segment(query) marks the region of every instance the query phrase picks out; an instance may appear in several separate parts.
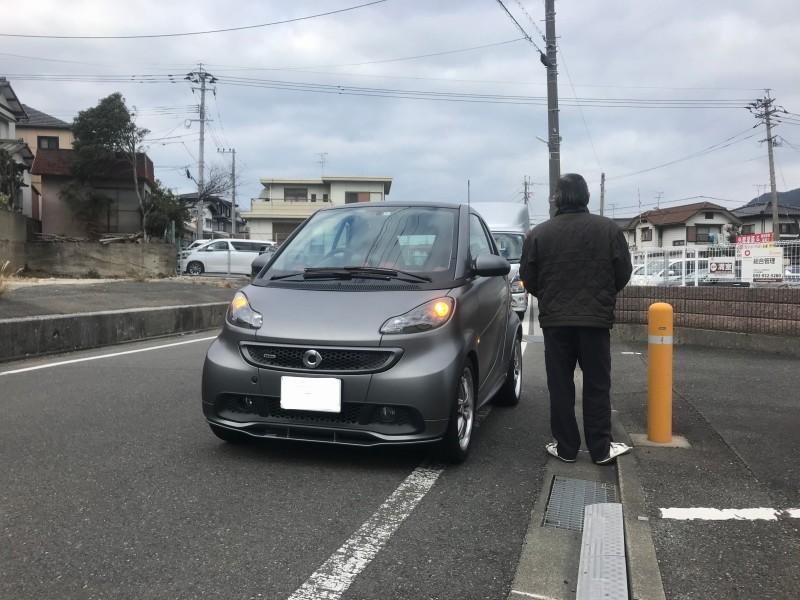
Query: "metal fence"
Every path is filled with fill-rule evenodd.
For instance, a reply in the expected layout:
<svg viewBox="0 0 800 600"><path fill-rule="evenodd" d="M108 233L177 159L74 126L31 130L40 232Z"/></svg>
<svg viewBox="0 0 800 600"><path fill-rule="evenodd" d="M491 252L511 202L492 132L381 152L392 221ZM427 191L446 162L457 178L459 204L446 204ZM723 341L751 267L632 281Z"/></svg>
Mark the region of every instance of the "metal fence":
<svg viewBox="0 0 800 600"><path fill-rule="evenodd" d="M765 244L739 245L735 244L657 248L631 251L633 270L630 285L649 286L663 285L682 286L727 285L743 287L778 284L800 286L800 241L794 240Z"/></svg>

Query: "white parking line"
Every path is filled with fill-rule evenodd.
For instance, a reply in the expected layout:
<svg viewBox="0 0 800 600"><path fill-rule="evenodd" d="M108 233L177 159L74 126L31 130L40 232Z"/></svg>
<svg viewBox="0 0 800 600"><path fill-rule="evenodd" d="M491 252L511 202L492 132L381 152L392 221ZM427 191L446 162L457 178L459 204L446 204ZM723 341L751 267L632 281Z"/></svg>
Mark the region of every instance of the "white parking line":
<svg viewBox="0 0 800 600"><path fill-rule="evenodd" d="M393 534L432 487L444 469L442 466L419 466L406 478L375 513L299 588L290 596L288 600L338 600L358 576L385 545Z"/></svg>
<svg viewBox="0 0 800 600"><path fill-rule="evenodd" d="M537 600L558 600L552 597L531 593L515 590L511 589L511 594L527 598L531 598Z"/></svg>
<svg viewBox="0 0 800 600"><path fill-rule="evenodd" d="M661 517L665 519L684 520L705 520L709 521L730 520L758 520L777 521L779 517L784 516L792 518L800 518L800 509L781 510L765 507L733 509L721 509L702 507L692 507L688 508L660 508Z"/></svg>
<svg viewBox="0 0 800 600"><path fill-rule="evenodd" d="M85 362L145 352L195 343L208 341L216 339L217 335L201 338L172 343L125 351L85 357L42 364L34 366L5 371L0 371L0 376L10 375L29 372L44 369Z"/></svg>

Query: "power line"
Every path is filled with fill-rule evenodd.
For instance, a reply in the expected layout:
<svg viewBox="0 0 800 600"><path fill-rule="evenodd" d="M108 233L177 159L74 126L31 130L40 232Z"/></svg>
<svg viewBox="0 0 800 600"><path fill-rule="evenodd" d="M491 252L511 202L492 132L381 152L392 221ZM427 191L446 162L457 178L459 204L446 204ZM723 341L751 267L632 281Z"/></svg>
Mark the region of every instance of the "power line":
<svg viewBox="0 0 800 600"><path fill-rule="evenodd" d="M704 149L688 155L657 165L637 171L613 177L608 177L607 180L618 180L649 172L656 170L711 153L752 138L756 136L757 132L740 139L735 139L753 130L755 126L729 137L722 141L712 145Z"/></svg>
<svg viewBox="0 0 800 600"><path fill-rule="evenodd" d="M522 34L524 39L530 43L539 52L540 56L545 56L545 54L533 40L527 32L521 25L508 9L505 5L502 0L496 0L496 1L516 26Z"/></svg>
<svg viewBox="0 0 800 600"><path fill-rule="evenodd" d="M599 169L603 171L594 143L593 138L589 129L587 121L581 104L578 101L578 108L594 157ZM561 61L564 66L566 75L574 96L577 98L577 93L570 74L562 47L559 44L559 48L561 57Z"/></svg>
<svg viewBox="0 0 800 600"><path fill-rule="evenodd" d="M47 39L144 39L192 36L239 31L255 29L296 22L342 13L386 2L388 0L372 0L372 1L350 7L294 18L281 20L265 23L227 28L189 32L156 34L144 34L109 36L61 35L28 34L8 33L0 33L0 37Z"/></svg>

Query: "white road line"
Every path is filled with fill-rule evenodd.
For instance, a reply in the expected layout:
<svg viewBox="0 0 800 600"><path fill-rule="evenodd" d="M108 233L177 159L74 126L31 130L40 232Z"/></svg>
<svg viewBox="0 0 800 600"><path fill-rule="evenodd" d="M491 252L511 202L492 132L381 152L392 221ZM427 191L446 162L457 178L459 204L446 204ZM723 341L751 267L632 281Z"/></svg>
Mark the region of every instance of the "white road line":
<svg viewBox="0 0 800 600"><path fill-rule="evenodd" d="M290 596L288 600L338 600L356 578L386 544L390 538L434 484L443 470L443 466L419 466L406 478L375 513L315 572L311 575L307 581Z"/></svg>
<svg viewBox="0 0 800 600"><path fill-rule="evenodd" d="M0 371L0 376L11 375L67 365L127 355L173 347L195 343L209 341L214 339L218 336L207 337L154 346L125 351L92 356L49 363L23 368L5 371Z"/></svg>
<svg viewBox="0 0 800 600"><path fill-rule="evenodd" d="M512 589L511 592L512 595L517 595L522 597L531 598L537 600L558 600L552 597L531 593L515 590Z"/></svg>
<svg viewBox="0 0 800 600"><path fill-rule="evenodd" d="M660 508L661 517L665 519L684 520L707 520L711 521L728 520L761 520L776 521L780 516L785 515L791 518L800 518L800 509L791 509L783 511L778 509L761 507L755 508L727 509L721 509L702 507L691 507L689 508Z"/></svg>

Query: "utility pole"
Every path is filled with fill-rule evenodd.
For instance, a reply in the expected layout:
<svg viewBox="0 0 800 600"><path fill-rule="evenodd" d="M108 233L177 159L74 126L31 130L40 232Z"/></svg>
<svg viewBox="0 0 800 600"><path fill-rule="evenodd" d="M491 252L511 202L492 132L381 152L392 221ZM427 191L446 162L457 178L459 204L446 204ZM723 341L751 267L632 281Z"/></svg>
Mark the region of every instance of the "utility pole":
<svg viewBox="0 0 800 600"><path fill-rule="evenodd" d="M230 153L232 156L231 182L232 188L232 233L231 237L236 237L238 220L237 215L236 188L236 151L234 147L229 149L218 149L218 152L223 154Z"/></svg>
<svg viewBox="0 0 800 600"><path fill-rule="evenodd" d="M467 183L467 194L468 206L470 206L471 202L471 198L470 181L468 178Z"/></svg>
<svg viewBox="0 0 800 600"><path fill-rule="evenodd" d="M606 178L605 173L601 173L600 190L600 215L604 217L605 197L605 182Z"/></svg>
<svg viewBox="0 0 800 600"><path fill-rule="evenodd" d="M203 239L203 213L205 174L204 149L205 151L205 123L207 122L206 115L205 96L207 89L207 84L215 84L216 78L205 70L201 62L197 71L193 71L186 75L185 79L199 86L199 88L192 87L193 91L199 89L200 93L200 111L198 120L200 125L198 169L198 199L196 205L197 216L196 219L196 235L197 239Z"/></svg>
<svg viewBox="0 0 800 600"><path fill-rule="evenodd" d="M523 195L525 205L529 204L530 195L529 194L529 185L530 181L528 176L524 176L524 182L523 180L524 190Z"/></svg>
<svg viewBox="0 0 800 600"><path fill-rule="evenodd" d="M665 192L658 191L660 192L656 192L656 209L660 209L660 202L663 197L664 193Z"/></svg>
<svg viewBox="0 0 800 600"><path fill-rule="evenodd" d="M559 120L557 74L557 50L555 26L555 13L554 0L545 0L546 24L546 52L548 115L549 180L550 187L549 212L552 218L555 214L554 196L557 183L560 177L560 143Z"/></svg>
<svg viewBox="0 0 800 600"><path fill-rule="evenodd" d="M327 161L327 157L328 153L326 152L321 152L316 154L320 157L318 161L317 161L321 168L321 176L324 176L325 165Z"/></svg>
<svg viewBox="0 0 800 600"><path fill-rule="evenodd" d="M774 105L775 101L770 95L770 91L768 88L765 92L765 97L749 104L748 109L758 119L763 121L766 127L767 136L765 140L760 141L767 141L770 181L773 234L774 241L780 240L780 232L778 210L778 204L776 184L774 162L774 153L773 151L775 140L772 134L772 117L778 112L785 109L779 109Z"/></svg>

